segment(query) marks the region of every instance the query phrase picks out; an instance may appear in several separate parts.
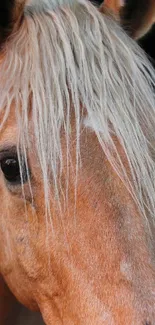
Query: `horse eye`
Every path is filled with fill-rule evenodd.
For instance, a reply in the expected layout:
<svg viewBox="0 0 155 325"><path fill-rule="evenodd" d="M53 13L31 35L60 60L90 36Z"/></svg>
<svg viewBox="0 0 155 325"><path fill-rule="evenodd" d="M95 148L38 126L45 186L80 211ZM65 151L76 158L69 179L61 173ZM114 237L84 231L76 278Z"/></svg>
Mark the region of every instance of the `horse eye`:
<svg viewBox="0 0 155 325"><path fill-rule="evenodd" d="M19 162L18 157L9 157L2 159L0 162L1 169L3 173L5 178L9 183L17 185L17 184L21 184L21 182L25 183L27 180L27 172L25 164L21 161L21 167L19 166Z"/></svg>

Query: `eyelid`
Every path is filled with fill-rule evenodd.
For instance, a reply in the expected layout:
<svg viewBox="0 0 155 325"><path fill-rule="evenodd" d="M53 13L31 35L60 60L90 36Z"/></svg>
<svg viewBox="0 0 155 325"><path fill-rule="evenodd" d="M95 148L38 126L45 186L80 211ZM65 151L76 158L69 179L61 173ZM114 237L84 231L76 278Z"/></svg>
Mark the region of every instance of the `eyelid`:
<svg viewBox="0 0 155 325"><path fill-rule="evenodd" d="M18 154L17 156L17 150L15 146L11 147L7 147L5 148L0 150L0 161L1 161L6 158L17 158Z"/></svg>

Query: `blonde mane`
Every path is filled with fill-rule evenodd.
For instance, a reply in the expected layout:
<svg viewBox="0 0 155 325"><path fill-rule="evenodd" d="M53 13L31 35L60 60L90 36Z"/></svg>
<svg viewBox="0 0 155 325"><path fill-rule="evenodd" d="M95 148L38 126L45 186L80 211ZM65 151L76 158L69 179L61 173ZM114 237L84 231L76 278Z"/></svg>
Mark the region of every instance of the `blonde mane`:
<svg viewBox="0 0 155 325"><path fill-rule="evenodd" d="M88 117L104 152L115 170L123 181L132 195L142 214L146 217L148 211L154 221L155 201L155 193L153 147L155 143L155 101L153 89L155 82L154 72L144 54L135 42L131 40L113 20L101 14L92 4L85 1L53 0L32 1L25 9L24 16L18 31L14 33L4 46L4 57L0 64L0 107L4 112L4 119L1 123L1 129L10 113L11 103L15 103L18 121L21 132L22 147L26 148L29 141L29 106L31 97L32 116L38 156L41 166L44 183L45 199L48 200L49 183L48 176L48 169L52 172L54 184L57 192L59 182L58 175L63 166L63 161L61 143L61 129L64 128L66 140L67 155L69 160L70 146L71 110L74 109L76 121L76 135L77 143L76 148L77 170L83 166L79 166L80 150L80 134L83 117L81 113L81 103L84 109L84 115ZM126 169L114 141L115 135L122 146L128 160L132 177L129 179ZM18 107L22 107L22 111Z"/></svg>

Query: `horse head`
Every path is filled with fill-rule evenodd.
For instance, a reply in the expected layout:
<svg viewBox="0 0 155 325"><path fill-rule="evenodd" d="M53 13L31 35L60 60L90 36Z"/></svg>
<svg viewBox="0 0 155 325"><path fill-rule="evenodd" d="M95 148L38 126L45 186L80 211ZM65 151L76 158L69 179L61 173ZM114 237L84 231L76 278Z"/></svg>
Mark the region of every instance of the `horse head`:
<svg viewBox="0 0 155 325"><path fill-rule="evenodd" d="M155 81L152 67L137 44L129 38L113 18L104 15L88 1L66 0L33 0L28 3L15 1L4 3L4 10L9 8L8 25L1 27L0 77L0 255L0 273L14 296L25 306L34 311L40 311L46 324L111 325L130 325L155 324L155 305L154 232L155 186L154 182L155 104L153 88Z"/></svg>

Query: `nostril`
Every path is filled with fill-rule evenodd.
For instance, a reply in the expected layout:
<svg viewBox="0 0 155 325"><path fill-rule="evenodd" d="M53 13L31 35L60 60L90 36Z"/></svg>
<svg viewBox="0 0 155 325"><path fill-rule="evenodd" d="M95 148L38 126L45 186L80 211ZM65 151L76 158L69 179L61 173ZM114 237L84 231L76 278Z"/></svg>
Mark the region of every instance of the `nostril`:
<svg viewBox="0 0 155 325"><path fill-rule="evenodd" d="M145 325L151 325L151 322L147 322L149 321L145 322Z"/></svg>

